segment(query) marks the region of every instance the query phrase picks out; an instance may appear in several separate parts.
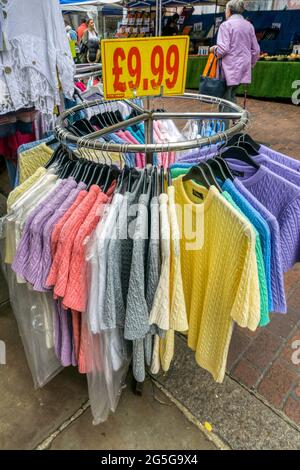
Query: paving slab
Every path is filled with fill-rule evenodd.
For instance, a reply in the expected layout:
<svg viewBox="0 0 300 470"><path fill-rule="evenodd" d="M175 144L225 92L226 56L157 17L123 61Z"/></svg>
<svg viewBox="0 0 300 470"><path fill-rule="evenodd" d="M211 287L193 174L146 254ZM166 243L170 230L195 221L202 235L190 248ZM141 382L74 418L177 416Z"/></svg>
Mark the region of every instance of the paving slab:
<svg viewBox="0 0 300 470"><path fill-rule="evenodd" d="M176 352L173 364L168 374L158 376L157 380L202 423L207 422L211 423L213 430L231 449L246 450L300 449L300 431L290 423L265 404L261 400L227 375L223 384L215 383L209 373L199 368L195 361L193 352L188 348L185 340L180 337L176 337ZM289 410L293 409L294 403L289 403Z"/></svg>
<svg viewBox="0 0 300 470"><path fill-rule="evenodd" d="M90 410L85 412L53 441L51 450L73 450L77 449L94 450L210 450L217 449L195 425L188 420L167 397L163 394L148 380L144 385L142 397L133 394L129 387L123 391L116 413L111 415L106 422L96 426L92 426Z"/></svg>
<svg viewBox="0 0 300 470"><path fill-rule="evenodd" d="M6 343L6 365L0 365L0 449L33 449L52 432L60 426L62 422L75 413L88 398L86 381L85 376L81 376L75 369L67 368L42 389L34 390L32 378L26 360L24 351L15 320L9 304L0 309L0 339Z"/></svg>

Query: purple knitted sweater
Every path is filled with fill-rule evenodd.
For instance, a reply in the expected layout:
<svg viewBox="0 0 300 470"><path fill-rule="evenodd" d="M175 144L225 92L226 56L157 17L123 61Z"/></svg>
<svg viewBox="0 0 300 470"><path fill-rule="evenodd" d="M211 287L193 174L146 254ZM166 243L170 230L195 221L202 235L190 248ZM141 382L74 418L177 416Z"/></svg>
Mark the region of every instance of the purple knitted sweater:
<svg viewBox="0 0 300 470"><path fill-rule="evenodd" d="M30 247L29 245L30 252L26 268L27 272L26 275L28 282L34 285L37 279L42 253L43 243L42 235L43 229L47 221L61 204L63 203L68 196L71 190L75 188L77 185L76 181L72 178L68 178L64 186L56 193L56 197L51 200L37 215L32 222L30 228Z"/></svg>
<svg viewBox="0 0 300 470"><path fill-rule="evenodd" d="M51 266L52 262L51 247L51 237L53 229L55 225L73 203L77 196L80 191L86 188L86 186L82 181L76 186L78 187L72 189L67 197L58 209L56 209L52 216L47 220L42 232L42 249L40 262L38 268L37 277L34 285L34 289L41 292L50 290L46 286L46 280L48 276Z"/></svg>
<svg viewBox="0 0 300 470"><path fill-rule="evenodd" d="M241 181L235 178L234 183L235 186L239 191L263 217L268 224L271 234L271 284L273 299L273 311L280 313L287 313L287 308L284 286L284 282L282 264L281 249L280 232L279 225L275 217L251 194Z"/></svg>
<svg viewBox="0 0 300 470"><path fill-rule="evenodd" d="M280 228L280 232L283 272L288 271L296 262L300 261L300 188L274 173L262 165L257 171L251 167L230 163L230 168L235 171L242 173L239 178L247 189L276 217Z"/></svg>
<svg viewBox="0 0 300 470"><path fill-rule="evenodd" d="M23 233L17 248L16 253L14 260L12 264L12 268L18 276L24 277L23 273L23 269L27 262L29 255L30 231L29 233L31 224L35 217L52 199L56 197L57 192L66 184L66 180L57 180L59 181L58 185L52 188L50 192L46 198L42 200L42 202L38 204L36 208L32 210L26 220L24 227Z"/></svg>
<svg viewBox="0 0 300 470"><path fill-rule="evenodd" d="M260 155L256 157L253 157L256 162L260 165L262 165L283 178L299 187L300 187L300 173L271 159L265 155ZM227 164L233 163L239 165L241 168L250 166L246 163L232 159L227 159Z"/></svg>
<svg viewBox="0 0 300 470"><path fill-rule="evenodd" d="M275 162L279 163L295 171L300 172L300 161L297 160L281 153L275 151L270 148L263 145L261 145L260 149L260 153L265 155Z"/></svg>

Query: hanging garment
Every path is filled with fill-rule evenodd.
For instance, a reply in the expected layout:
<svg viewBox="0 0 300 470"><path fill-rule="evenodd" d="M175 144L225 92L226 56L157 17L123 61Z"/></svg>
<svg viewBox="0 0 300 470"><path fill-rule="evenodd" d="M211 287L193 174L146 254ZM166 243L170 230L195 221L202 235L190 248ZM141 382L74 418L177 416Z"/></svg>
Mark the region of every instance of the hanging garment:
<svg viewBox="0 0 300 470"><path fill-rule="evenodd" d="M286 300L284 288L284 284L281 251L280 232L279 225L276 219L245 187L236 177L234 181L234 186L238 189L239 193L245 197L249 201L253 208L257 210L268 224L271 235L271 285L272 289L273 311L280 313L286 313L287 311Z"/></svg>
<svg viewBox="0 0 300 470"><path fill-rule="evenodd" d="M283 272L285 272L292 268L294 264L300 260L300 189L288 181L272 172L263 166L256 171L249 167L243 167L243 177L239 178L243 184L277 219L280 229L282 261ZM239 172L242 166L230 163L230 168Z"/></svg>
<svg viewBox="0 0 300 470"><path fill-rule="evenodd" d="M19 153L18 158L19 180L21 184L29 177L39 168L45 165L49 160L53 154L53 150L44 143L23 152Z"/></svg>
<svg viewBox="0 0 300 470"><path fill-rule="evenodd" d="M86 189L86 185L81 182L75 188L71 190L68 196L65 200L60 206L47 221L43 229L42 236L42 245L41 262L39 268L37 279L34 286L35 290L41 291L41 292L50 290L46 286L46 282L51 266L53 260L51 252L51 238L54 227L65 214L72 205L76 199L80 191Z"/></svg>
<svg viewBox="0 0 300 470"><path fill-rule="evenodd" d="M107 269L106 304L107 317L112 323L112 329L116 326L124 327L128 292L133 245L133 236L135 228L136 205L143 188L143 172L131 192L126 192L121 206L117 226L116 237L111 239L108 246Z"/></svg>
<svg viewBox="0 0 300 470"><path fill-rule="evenodd" d="M223 190L230 194L230 195L239 208L252 224L255 228L259 234L262 249L265 275L267 284L268 294L268 304L269 312L273 311L273 306L271 280L271 234L268 225L260 214L251 205L239 192L234 185L230 180L226 180L222 186Z"/></svg>
<svg viewBox="0 0 300 470"><path fill-rule="evenodd" d="M144 340L150 329L149 322L149 315L148 306L146 300L146 263L148 255L149 243L149 233L148 210L150 204L151 188L151 178L149 176L147 186L147 194L141 194L139 199L135 226L135 230L133 236L133 244L131 265L126 307L124 331L124 337L129 340L133 341L133 373L136 380L140 382L145 381L145 369Z"/></svg>
<svg viewBox="0 0 300 470"><path fill-rule="evenodd" d="M300 172L300 164L299 160L297 160L274 150L266 146L262 145L261 145L259 150L259 154L260 153L269 157L270 159L295 171Z"/></svg>
<svg viewBox="0 0 300 470"><path fill-rule="evenodd" d="M75 68L68 42L58 0L27 0L23 2L16 0L10 0L6 6L7 16L3 25L3 30L6 35L9 45L9 50L2 52L0 59L0 68L3 72L0 76L0 87L3 91L0 103L0 114L5 114L23 108L33 107L52 119L54 106L60 104L60 98L59 91L61 86L64 95L71 99L74 91L74 84L73 79ZM32 33L32 12L35 12L34 33Z"/></svg>
<svg viewBox="0 0 300 470"><path fill-rule="evenodd" d="M175 199L175 190L174 186L169 186L167 191L168 197L168 203L170 226L171 247L170 268L170 328L167 332L165 338L160 338L160 358L161 366L164 372L168 371L174 355L175 331L182 332L188 332L188 325L186 308L184 296L181 272L180 247L180 232L177 219ZM156 369L154 364L154 370Z"/></svg>
<svg viewBox="0 0 300 470"><path fill-rule="evenodd" d="M264 267L264 262L261 245L259 234L255 227L253 227L255 234L255 249L257 265L258 279L259 283L260 303L260 321L259 326L266 326L270 322L268 300L268 291L267 284L266 275ZM224 191L223 190L222 195L241 215L243 217L251 224L251 221L239 207L228 192Z"/></svg>
<svg viewBox="0 0 300 470"><path fill-rule="evenodd" d="M216 382L221 382L224 377L227 357L234 321L243 327L247 327L254 332L260 322L260 302L259 285L255 252L255 234L251 225L220 195L215 187L207 189L191 181L184 183L181 176L174 181L176 203L181 207L182 213L179 219L181 223L181 260L183 284L189 324L188 341L189 347L194 350L197 363L202 367L211 372ZM187 222L192 219L192 225Z"/></svg>
<svg viewBox="0 0 300 470"><path fill-rule="evenodd" d="M118 193L114 195L111 205L107 207L102 219L97 226L92 238L88 241L86 249L86 260L89 266L88 268L90 285L89 294L86 313L87 313L89 327L91 332L96 333L102 330L116 327L115 322L106 321L106 312L107 312L105 300L108 249L109 239L116 237L116 226L118 222L119 211L123 201L124 196Z"/></svg>

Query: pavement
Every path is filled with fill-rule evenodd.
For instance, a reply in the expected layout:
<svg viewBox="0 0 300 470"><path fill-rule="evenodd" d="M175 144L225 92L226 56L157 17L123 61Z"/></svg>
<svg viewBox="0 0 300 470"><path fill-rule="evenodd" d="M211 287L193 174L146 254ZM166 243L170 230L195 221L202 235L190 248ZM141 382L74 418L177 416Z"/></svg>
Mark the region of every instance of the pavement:
<svg viewBox="0 0 300 470"><path fill-rule="evenodd" d="M0 336L7 344L7 365L0 365L0 449L15 449L169 449L300 449L300 264L284 276L288 307L288 315L273 314L270 325L253 333L243 329L235 328L229 354L226 378L223 384L215 384L207 372L200 369L196 364L192 353L188 350L183 337L176 337L176 353L174 362L168 374L147 379L142 397L133 395L130 385L124 390L116 413L110 416L106 423L93 427L88 401L86 380L72 368L67 368L42 389L34 390L32 380L14 318L7 300L7 291L0 273ZM253 138L300 160L300 141L299 130L300 108L289 104L249 99L247 105L252 117L249 130ZM0 188L3 187L4 176L0 174ZM211 431L206 430L205 423L211 424Z"/></svg>

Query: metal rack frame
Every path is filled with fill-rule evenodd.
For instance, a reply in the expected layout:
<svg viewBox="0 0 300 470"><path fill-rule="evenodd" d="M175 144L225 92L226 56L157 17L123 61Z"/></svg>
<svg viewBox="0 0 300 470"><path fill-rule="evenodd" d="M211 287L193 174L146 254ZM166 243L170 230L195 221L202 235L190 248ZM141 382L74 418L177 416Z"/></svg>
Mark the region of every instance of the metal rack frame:
<svg viewBox="0 0 300 470"><path fill-rule="evenodd" d="M236 104L223 99L209 96L191 93L185 93L181 96L172 97L172 99L187 99L196 100L202 103L224 106L233 112L189 112L185 113L167 112L157 112L142 108L130 100L121 100L138 112L137 116L128 119L82 137L77 137L66 129L66 119L76 112L90 107L102 105L108 105L116 102L102 99L81 103L61 114L57 121L55 128L55 132L57 139L63 143L69 142L81 147L96 150L103 150L104 146L103 142L97 141L97 138L124 128L124 124L128 126L143 122L145 123L145 144L125 144L126 152L131 153L146 153L147 159L147 163L152 163L152 157L154 153L160 152L181 151L207 146L221 142L228 141L230 137L244 130L249 121L249 112ZM233 126L226 130L218 133L210 137L203 137L192 140L170 143L160 143L154 144L152 139L153 129L153 122L156 120L167 120L165 119L180 120L184 119L203 120L207 119L224 120L233 120L237 121ZM124 144L109 143L105 143L105 150L109 152L115 152L124 153ZM147 97L147 104L149 108L149 100ZM170 97L164 97L165 100Z"/></svg>

